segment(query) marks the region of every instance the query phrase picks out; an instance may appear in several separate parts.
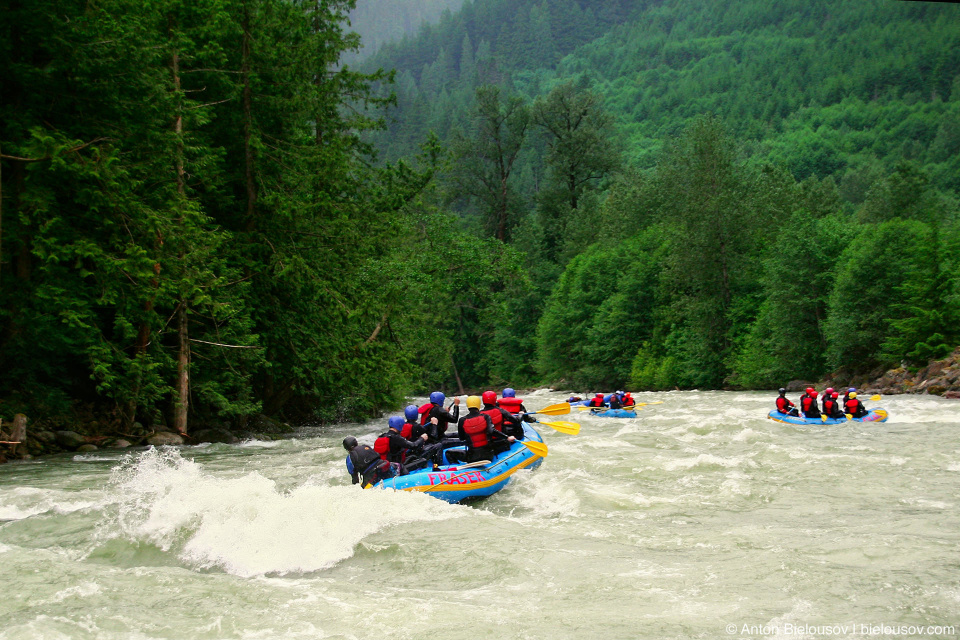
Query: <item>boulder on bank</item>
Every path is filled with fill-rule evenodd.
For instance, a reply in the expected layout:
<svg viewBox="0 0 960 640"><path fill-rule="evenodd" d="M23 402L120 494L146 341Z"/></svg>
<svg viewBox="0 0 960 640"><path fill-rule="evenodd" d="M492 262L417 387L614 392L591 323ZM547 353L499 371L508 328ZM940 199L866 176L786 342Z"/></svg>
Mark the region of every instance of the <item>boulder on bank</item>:
<svg viewBox="0 0 960 640"><path fill-rule="evenodd" d="M56 443L63 448L72 451L86 444L86 439L81 435L75 432L69 431L58 431L54 433Z"/></svg>
<svg viewBox="0 0 960 640"><path fill-rule="evenodd" d="M97 451L98 447L92 444L85 444L77 447L77 452L88 452Z"/></svg>
<svg viewBox="0 0 960 640"><path fill-rule="evenodd" d="M132 443L124 439L118 438L110 444L111 448L127 448L133 445Z"/></svg>
<svg viewBox="0 0 960 640"><path fill-rule="evenodd" d="M956 349L950 356L942 360L932 362L915 373L903 366L886 371L873 382L863 385L870 392L876 392L884 394L900 394L904 393L938 395L947 398L960 398L960 349Z"/></svg>
<svg viewBox="0 0 960 640"><path fill-rule="evenodd" d="M216 428L199 430L192 434L192 438L198 442L205 443L214 443L235 444L240 441L235 435L226 429Z"/></svg>
<svg viewBox="0 0 960 640"><path fill-rule="evenodd" d="M182 437L176 433L166 432L158 432L146 439L148 444L156 447L163 446L175 446L182 445L184 442Z"/></svg>

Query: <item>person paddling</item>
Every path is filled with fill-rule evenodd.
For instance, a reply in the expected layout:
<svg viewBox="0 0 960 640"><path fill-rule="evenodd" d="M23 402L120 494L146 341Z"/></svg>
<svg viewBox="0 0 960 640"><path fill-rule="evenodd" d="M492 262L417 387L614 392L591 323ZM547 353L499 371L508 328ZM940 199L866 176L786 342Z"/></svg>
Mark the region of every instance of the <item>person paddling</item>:
<svg viewBox="0 0 960 640"><path fill-rule="evenodd" d="M849 393L849 399L844 404L845 413L850 414L854 418L861 418L869 413L862 403L857 397L857 393L854 391Z"/></svg>
<svg viewBox="0 0 960 640"><path fill-rule="evenodd" d="M495 454L508 450L515 440L514 436L506 436L495 429L490 416L480 412L481 404L481 398L477 396L468 396L467 401L468 414L458 421L458 433L467 446L467 451L463 453L452 451L447 452L447 456L451 461L474 462L485 460L493 461Z"/></svg>
<svg viewBox="0 0 960 640"><path fill-rule="evenodd" d="M838 400L838 393L832 390L829 395L825 396L823 403L823 412L828 418L835 419L842 419L845 417L843 412L840 408Z"/></svg>
<svg viewBox="0 0 960 640"><path fill-rule="evenodd" d="M412 442L401 435L404 424L404 419L398 416L391 416L388 421L388 430L377 438L374 443L374 450L378 452L383 460L401 464L401 475L404 475L407 470L424 466L427 460L413 456L414 452L422 451L424 445L429 436L425 433Z"/></svg>
<svg viewBox="0 0 960 640"><path fill-rule="evenodd" d="M412 404L405 407L404 412L405 421L400 433L406 440L413 440L427 433L426 429L418 422L419 414L418 407Z"/></svg>
<svg viewBox="0 0 960 640"><path fill-rule="evenodd" d="M514 389L510 388L505 388L502 393L502 397L498 403L500 407L512 414L526 413L528 411L523 404L522 399L516 397L516 393Z"/></svg>
<svg viewBox="0 0 960 640"><path fill-rule="evenodd" d="M782 414L794 416L799 416L799 412L796 408L796 405L785 396L786 392L786 388L781 388L778 390L779 396L776 401L777 411Z"/></svg>
<svg viewBox="0 0 960 640"><path fill-rule="evenodd" d="M497 397L495 392L491 391L486 391L481 396L483 407L481 413L488 415L491 419L493 425L496 430L510 436L522 439L524 435L522 423L517 417L497 405Z"/></svg>
<svg viewBox="0 0 960 640"><path fill-rule="evenodd" d="M441 442L444 438L449 424L456 423L459 417L459 407L460 399L455 397L452 404L453 412L443 408L443 404L446 396L438 390L430 394L430 401L421 406L418 411L421 416L420 422L425 428L429 436L429 443Z"/></svg>
<svg viewBox="0 0 960 640"><path fill-rule="evenodd" d="M601 408L605 406L604 396L602 392L598 392L589 402L587 406L594 408Z"/></svg>
<svg viewBox="0 0 960 640"><path fill-rule="evenodd" d="M806 394L800 398L800 409L805 418L811 418L820 419L822 414L819 410L816 391L811 387L806 390Z"/></svg>
<svg viewBox="0 0 960 640"><path fill-rule="evenodd" d="M397 463L392 463L382 459L380 454L373 448L367 445L360 445L355 437L349 436L343 439L343 446L348 453L346 460L346 467L352 479L352 484L358 484L362 481L363 486L372 485L382 480L397 476L401 471L401 465Z"/></svg>
<svg viewBox="0 0 960 640"><path fill-rule="evenodd" d="M619 392L610 395L609 405L610 409L622 409L623 405Z"/></svg>

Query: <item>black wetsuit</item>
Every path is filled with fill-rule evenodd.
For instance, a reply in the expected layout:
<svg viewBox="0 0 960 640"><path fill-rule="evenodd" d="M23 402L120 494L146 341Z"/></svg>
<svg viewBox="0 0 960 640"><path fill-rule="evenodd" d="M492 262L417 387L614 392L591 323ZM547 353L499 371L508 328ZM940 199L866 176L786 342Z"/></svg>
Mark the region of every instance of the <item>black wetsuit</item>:
<svg viewBox="0 0 960 640"><path fill-rule="evenodd" d="M377 437L377 441L385 437L389 442L389 450L386 455L389 462L401 463L404 452L422 449L424 441L418 438L414 441L407 440L398 432L391 429Z"/></svg>
<svg viewBox="0 0 960 640"><path fill-rule="evenodd" d="M367 445L359 445L348 453L346 464L354 485L363 481L363 485L374 484L383 479L392 477L400 472L400 465L382 460L380 454Z"/></svg>
<svg viewBox="0 0 960 640"><path fill-rule="evenodd" d="M429 437L428 443L434 443L441 442L446 436L447 427L451 423L456 423L459 417L459 405L454 404L452 413L440 405L434 404L432 408L426 413L426 417L423 425ZM437 425L432 424L431 419L435 417L438 421Z"/></svg>
<svg viewBox="0 0 960 640"><path fill-rule="evenodd" d="M821 418L821 414L818 407L816 396L805 395L805 396L801 398L801 411L806 418Z"/></svg>

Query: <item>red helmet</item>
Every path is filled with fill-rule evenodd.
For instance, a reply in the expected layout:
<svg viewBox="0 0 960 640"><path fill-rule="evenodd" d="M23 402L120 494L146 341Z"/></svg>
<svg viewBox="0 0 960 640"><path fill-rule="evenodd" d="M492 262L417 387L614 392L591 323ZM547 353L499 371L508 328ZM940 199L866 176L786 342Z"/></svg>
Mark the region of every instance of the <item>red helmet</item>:
<svg viewBox="0 0 960 640"><path fill-rule="evenodd" d="M834 389L831 387L830 387L825 390L825 393L829 395L830 394L834 393Z"/></svg>
<svg viewBox="0 0 960 640"><path fill-rule="evenodd" d="M831 393L831 397L835 399L838 398L838 393L835 391Z"/></svg>
<svg viewBox="0 0 960 640"><path fill-rule="evenodd" d="M597 392L595 397L602 397L605 395L601 392Z"/></svg>
<svg viewBox="0 0 960 640"><path fill-rule="evenodd" d="M809 387L806 389L806 393L809 395L815 395L816 392L814 388L813 387Z"/></svg>
<svg viewBox="0 0 960 640"><path fill-rule="evenodd" d="M496 404L497 396L496 392L490 391L485 391L481 397L484 404L492 405Z"/></svg>

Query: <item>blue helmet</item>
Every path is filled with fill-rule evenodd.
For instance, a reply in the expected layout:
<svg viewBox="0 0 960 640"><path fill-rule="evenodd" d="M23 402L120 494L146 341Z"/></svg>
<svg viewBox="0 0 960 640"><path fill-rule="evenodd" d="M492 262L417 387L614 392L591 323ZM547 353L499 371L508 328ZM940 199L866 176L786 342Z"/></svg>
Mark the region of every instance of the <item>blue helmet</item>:
<svg viewBox="0 0 960 640"><path fill-rule="evenodd" d="M435 404L442 405L445 400L445 396L442 392L436 391L431 393L429 398L431 402Z"/></svg>
<svg viewBox="0 0 960 640"><path fill-rule="evenodd" d="M850 387L852 388L848 388L848 392L855 392L856 390L856 388Z"/></svg>
<svg viewBox="0 0 960 640"><path fill-rule="evenodd" d="M411 421L416 420L419 414L418 407L412 404L405 407L404 411L404 415L407 421Z"/></svg>
<svg viewBox="0 0 960 640"><path fill-rule="evenodd" d="M398 416L391 416L388 421L389 428L399 431L401 430L404 424L404 419Z"/></svg>
<svg viewBox="0 0 960 640"><path fill-rule="evenodd" d="M511 388L505 388L502 392L502 397L507 398L513 398L517 395L516 394L515 390Z"/></svg>

